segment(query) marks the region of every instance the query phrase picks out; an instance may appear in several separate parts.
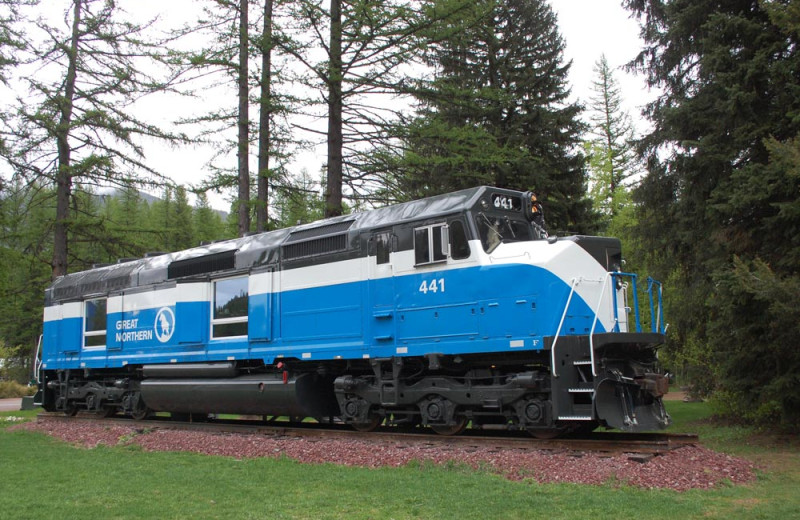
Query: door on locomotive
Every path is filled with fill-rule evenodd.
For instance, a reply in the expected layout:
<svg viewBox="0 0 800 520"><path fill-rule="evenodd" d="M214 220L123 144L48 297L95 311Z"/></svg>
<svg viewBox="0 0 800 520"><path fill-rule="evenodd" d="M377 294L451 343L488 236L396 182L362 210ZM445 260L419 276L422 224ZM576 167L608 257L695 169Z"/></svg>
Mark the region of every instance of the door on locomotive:
<svg viewBox="0 0 800 520"><path fill-rule="evenodd" d="M391 257L396 239L391 230L382 230L373 232L369 240L369 256L368 269L370 302L373 319L372 344L377 346L388 345L394 338L394 324L395 294L394 269Z"/></svg>

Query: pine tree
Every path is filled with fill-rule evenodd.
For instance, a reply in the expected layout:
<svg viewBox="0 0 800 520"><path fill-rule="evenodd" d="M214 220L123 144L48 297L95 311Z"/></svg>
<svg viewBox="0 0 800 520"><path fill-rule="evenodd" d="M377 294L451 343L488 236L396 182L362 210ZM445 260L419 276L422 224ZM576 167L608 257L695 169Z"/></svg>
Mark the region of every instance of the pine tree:
<svg viewBox="0 0 800 520"><path fill-rule="evenodd" d="M20 28L21 20L21 16L19 9L21 5L35 5L38 1L30 0L0 0L0 83L4 84L8 84L8 70L19 64L20 60L19 53L26 48L27 44Z"/></svg>
<svg viewBox="0 0 800 520"><path fill-rule="evenodd" d="M49 264L52 254L52 216L55 210L54 202L55 196L54 190L37 183L25 184L17 178L0 193L0 290L0 343L13 350L23 364L35 345L35 340L41 330L41 313L42 295L46 286L50 283L51 270Z"/></svg>
<svg viewBox="0 0 800 520"><path fill-rule="evenodd" d="M188 82L191 89L198 84L225 91L236 85L236 103L230 103L196 117L185 119L181 123L200 128L196 138L213 142L218 150L208 165L214 175L192 188L196 192L209 190L220 191L232 190L243 203L236 206L239 235L250 232L254 216L257 231L266 230L269 219L269 192L272 185L280 185L286 176L286 165L296 144L284 119L297 101L294 94L284 91L293 88L285 77L286 57L279 50L295 45L278 22L288 8L283 1L209 0L203 8L203 14L198 21L182 30L181 36L201 43L197 48L177 55L178 69L193 80ZM258 164L255 174L251 175L250 158L254 142L258 149ZM251 115L255 108L259 113L257 126ZM236 156L236 167L232 167L231 154ZM260 95L253 95L257 88Z"/></svg>
<svg viewBox="0 0 800 520"><path fill-rule="evenodd" d="M631 178L642 173L636 157L633 145L634 132L630 117L622 108L621 90L603 54L594 67L596 77L592 84L593 94L589 102L590 130L592 137L584 143L587 156L587 169L589 173L591 186L590 190L595 206L604 217L606 228L631 201L629 191Z"/></svg>
<svg viewBox="0 0 800 520"><path fill-rule="evenodd" d="M325 134L327 154L325 188L325 216L342 215L345 197L354 200L372 199L372 192L381 191L384 175L373 167L370 157L379 141L387 138L384 131L397 115L396 105L373 101L402 93L405 85L404 65L413 61L423 44L419 37L423 23L417 10L418 3L395 0L380 2L369 0L332 0L327 8L318 0L302 0L294 4L294 31L310 34L312 42L307 45L281 46L306 67L307 73L303 79L306 85L318 91L323 103L328 125ZM324 52L322 59L314 59L321 48Z"/></svg>
<svg viewBox="0 0 800 520"><path fill-rule="evenodd" d="M420 117L409 125L396 166L401 173L398 183L400 189L417 195L434 193L482 183L524 190L534 189L548 204L548 223L557 232L588 232L592 226L590 203L585 197L584 156L577 151L583 126L579 119L580 106L568 101L567 75L570 65L563 63L564 42L558 32L556 17L548 5L540 0L514 0L507 2L480 0L470 10L460 12L461 20L431 25L428 62L435 70L435 78L414 91L421 104ZM433 8L449 3L433 2Z"/></svg>
<svg viewBox="0 0 800 520"><path fill-rule="evenodd" d="M800 82L796 73L800 68L797 27L782 26L778 19L793 12L784 2L628 0L625 5L640 17L646 47L632 64L663 92L647 109L654 129L643 141L648 155L648 173L636 195L641 204L639 237L651 252L651 262L672 282L670 307L674 359L691 370L700 389L717 391L733 415L763 422L780 422L800 428L797 411L800 394L796 381L800 360L796 348L786 349L786 341L796 342L796 336L772 327L786 321L785 305L792 305L778 286L793 287L800 253L800 212L795 211L798 185L797 171L773 143L790 146L800 130ZM754 287L752 275L764 278L764 287Z"/></svg>
<svg viewBox="0 0 800 520"><path fill-rule="evenodd" d="M198 200L195 207L192 212L193 226L195 233L195 237L197 241L206 243L230 237L225 235L224 230L223 223L220 215L210 207L206 193L197 193Z"/></svg>
<svg viewBox="0 0 800 520"><path fill-rule="evenodd" d="M184 186L179 185L175 191L175 201L174 214L172 223L171 242L171 246L170 250L175 251L189 248L197 245L193 226L192 213L192 209L188 201L187 192Z"/></svg>
<svg viewBox="0 0 800 520"><path fill-rule="evenodd" d="M138 118L132 104L141 96L168 89L168 78L155 78L146 73L154 61L161 62L166 52L160 44L147 36L148 25L139 25L129 22L113 0L71 0L65 16L69 26L65 29L54 27L43 19L26 25L37 74L25 76L29 94L20 97L7 142L0 152L14 169L14 173L30 181L47 181L56 186L56 209L52 266L54 278L67 273L69 262L69 238L74 220L69 213L74 192L81 183L88 185L143 183L161 179L157 172L145 163L138 139L144 137L178 141L183 137L170 134Z"/></svg>

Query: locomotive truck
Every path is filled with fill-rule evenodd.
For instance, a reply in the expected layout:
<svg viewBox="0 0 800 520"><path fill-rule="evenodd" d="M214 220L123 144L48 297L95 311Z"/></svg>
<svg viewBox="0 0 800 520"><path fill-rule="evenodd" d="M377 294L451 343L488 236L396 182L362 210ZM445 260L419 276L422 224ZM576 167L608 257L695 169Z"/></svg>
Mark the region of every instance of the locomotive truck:
<svg viewBox="0 0 800 520"><path fill-rule="evenodd" d="M635 274L623 272L620 241L613 238L582 236L550 237L545 231L541 205L534 194L484 186L170 253L153 254L62 276L46 290L40 371L40 401L46 410L66 413L125 414L141 420L158 411L190 418L222 413L343 422L365 432L380 426L428 427L442 435L458 434L468 426L519 429L541 437L605 427L634 432L665 428L671 421L661 402L668 383L658 364L657 349L664 341L660 283L647 279L651 315L647 332L641 328L638 294L645 291Z"/></svg>

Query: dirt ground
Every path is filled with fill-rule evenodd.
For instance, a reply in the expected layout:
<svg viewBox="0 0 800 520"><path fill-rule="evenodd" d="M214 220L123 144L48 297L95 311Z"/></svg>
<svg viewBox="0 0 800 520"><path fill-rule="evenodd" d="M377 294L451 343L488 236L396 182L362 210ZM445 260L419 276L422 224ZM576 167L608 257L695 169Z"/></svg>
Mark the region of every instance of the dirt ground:
<svg viewBox="0 0 800 520"><path fill-rule="evenodd" d="M675 391L671 390L662 398L666 401L683 401L687 394L683 391L677 390Z"/></svg>

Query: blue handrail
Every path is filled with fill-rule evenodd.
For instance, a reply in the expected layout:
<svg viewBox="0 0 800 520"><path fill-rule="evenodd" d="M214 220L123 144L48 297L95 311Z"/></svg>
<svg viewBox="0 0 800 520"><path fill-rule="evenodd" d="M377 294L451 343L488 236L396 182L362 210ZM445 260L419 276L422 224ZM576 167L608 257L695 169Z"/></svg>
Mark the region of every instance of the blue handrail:
<svg viewBox="0 0 800 520"><path fill-rule="evenodd" d="M622 279L626 277L631 279L632 284L634 304L633 309L634 311L636 332L642 332L639 309L637 285L638 276L634 273L616 272L612 272L611 275L615 288L617 283L617 278ZM617 299L617 294L616 290L612 290L613 300L613 309L615 321L613 332L620 332Z"/></svg>
<svg viewBox="0 0 800 520"><path fill-rule="evenodd" d="M647 280L648 284L648 288L647 290L649 297L651 320L651 328L652 332L657 332L664 334L666 330L663 317L663 301L662 296L663 288L662 283L648 276ZM653 290L654 286L657 286L658 312L654 309L654 299Z"/></svg>

